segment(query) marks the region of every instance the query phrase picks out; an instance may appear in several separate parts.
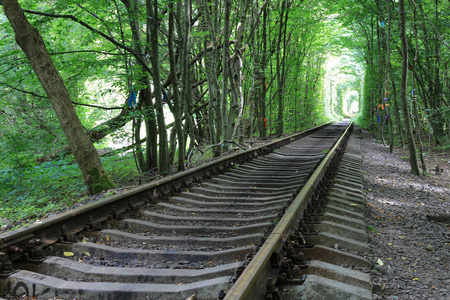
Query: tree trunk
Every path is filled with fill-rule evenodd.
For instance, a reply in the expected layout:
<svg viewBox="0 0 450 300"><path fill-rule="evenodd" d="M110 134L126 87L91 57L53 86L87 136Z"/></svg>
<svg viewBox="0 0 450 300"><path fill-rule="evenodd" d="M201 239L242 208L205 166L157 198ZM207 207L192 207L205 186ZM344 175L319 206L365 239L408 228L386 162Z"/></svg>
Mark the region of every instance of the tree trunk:
<svg viewBox="0 0 450 300"><path fill-rule="evenodd" d="M415 53L413 62L411 64L411 70L413 75L411 78L412 83L413 109L414 117L416 125L417 136L419 145L419 155L422 167L423 175L427 175L427 169L424 157L423 145L421 137L421 126L417 108L416 97L417 93L415 90L415 66L418 59L419 48L417 32L416 24L415 19L416 21L416 11L413 7L411 14L413 14L412 19L413 24L412 25L414 33L415 41Z"/></svg>
<svg viewBox="0 0 450 300"><path fill-rule="evenodd" d="M394 133L391 115L389 106L388 106L390 98L389 83L389 76L390 72L389 70L391 66L390 47L391 24L390 9L390 0L387 0L387 9L388 23L388 27L386 39L386 65L385 70L386 74L387 88L385 96L386 102L385 100L386 118L389 126L390 136L390 140L389 147L390 153L392 153L394 148Z"/></svg>
<svg viewBox="0 0 450 300"><path fill-rule="evenodd" d="M281 5L280 18L279 31L277 43L276 67L277 85L278 104L277 117L277 128L276 132L279 137L283 134L283 88L281 69L282 69L282 61L280 58L281 42L283 35L283 19L284 11L286 6L286 2L282 1Z"/></svg>
<svg viewBox="0 0 450 300"><path fill-rule="evenodd" d="M437 33L434 39L435 41L434 66L434 82L435 86L434 91L433 98L436 109L436 119L437 127L436 125L437 132L435 132L435 136L437 143L440 143L444 135L443 124L443 117L441 112L442 100L441 102L442 87L440 79L441 67L440 60L440 47L441 41ZM439 25L439 10L438 8L439 0L435 0L435 23Z"/></svg>
<svg viewBox="0 0 450 300"><path fill-rule="evenodd" d="M156 116L159 132L159 169L161 174L167 174L170 170L168 154L168 142L167 131L165 123L162 99L162 86L160 78L159 52L158 50L159 46L158 41L158 17L157 0L153 5L152 0L146 0L147 16L147 30L149 34L147 36L150 40L146 42L151 46L151 61L153 72L153 79L155 103Z"/></svg>
<svg viewBox="0 0 450 300"><path fill-rule="evenodd" d="M174 26L175 28L174 11L173 3L171 0L168 5L169 13L169 21L168 44L168 51L170 67L170 75L172 80L174 108L173 111L175 127L176 133L178 137L178 171L184 170L185 150L184 137L184 133L182 127L182 111L179 90L178 77L177 77L175 53L174 48ZM171 138L171 148L173 145L174 139ZM171 161L174 159L170 159Z"/></svg>
<svg viewBox="0 0 450 300"><path fill-rule="evenodd" d="M3 6L5 14L14 30L17 43L22 49L26 55L37 77L42 85L54 108L73 154L80 168L89 194L94 194L114 187L114 183L109 179L101 163L98 153L86 134L74 108L71 103L70 94L64 83L62 78L56 69L51 59L44 42L38 30L31 25L26 18L22 9L16 0L5 0L1 2Z"/></svg>
<svg viewBox="0 0 450 300"><path fill-rule="evenodd" d="M236 36L235 52L230 62L230 81L236 97L234 107L232 106L233 113L229 114L236 116L235 124L231 136L231 141L235 138L238 128L240 133L238 139L240 144L243 144L244 140L242 127L243 123L242 121L244 108L243 76L242 72L243 64L243 55L248 45L242 46L245 28L244 27L247 7L248 1L243 2L245 3L241 3L240 12L240 23L237 29Z"/></svg>
<svg viewBox="0 0 450 300"><path fill-rule="evenodd" d="M146 132L146 155L145 164L142 164L143 160L139 160L142 172L146 172L153 169L158 168L157 149L157 125L155 115L154 106L152 100L152 94L150 80L150 73L143 73L141 76L137 75L135 79L131 77L130 81L132 84L129 89L133 89L133 81L143 88L139 92L140 100L142 103L142 110L144 117ZM142 48L143 43L141 38L138 11L138 5L137 0L121 0L128 12L129 16L129 22L132 33L133 47L134 52L139 54L145 57L146 51ZM148 61L146 57L137 61L137 65L141 66L144 71Z"/></svg>
<svg viewBox="0 0 450 300"><path fill-rule="evenodd" d="M230 55L229 52L230 27L230 14L231 0L224 0L225 9L224 14L224 20L223 49L223 71L222 102L221 106L222 126L222 131L224 139L229 139L229 134L232 134L229 130L228 115L228 76L229 70L228 63Z"/></svg>
<svg viewBox="0 0 450 300"><path fill-rule="evenodd" d="M258 101L259 103L259 116L258 114L259 119L258 121L260 125L259 128L260 137L265 140L267 131L266 128L267 124L266 115L266 101L267 87L265 71L266 71L267 39L267 6L265 6L263 14L263 22L262 43L262 47L261 68L260 72L261 80L261 95Z"/></svg>
<svg viewBox="0 0 450 300"><path fill-rule="evenodd" d="M208 46L206 38L204 42L205 60L205 73L207 78L209 99L208 111L209 125L209 134L211 142L214 146L219 144L222 133L220 102L220 90L218 80L218 70L217 72L219 58L218 43L218 39L216 35L216 30L217 30L212 21L210 11L206 0L202 0L204 15L206 23L210 32L210 36L211 40L210 45L212 49L210 56L207 53ZM213 149L214 157L219 157L221 153L221 146L215 146Z"/></svg>
<svg viewBox="0 0 450 300"><path fill-rule="evenodd" d="M409 150L410 154L410 158L411 172L415 175L420 175L417 159L416 152L416 148L412 130L409 112L406 95L407 93L408 60L408 48L406 32L405 15L405 5L404 0L399 0L400 26L400 33L402 49L402 75L401 82L400 97L402 105L405 124Z"/></svg>
<svg viewBox="0 0 450 300"><path fill-rule="evenodd" d="M179 32L183 32L182 45L180 50L181 52L182 74L182 80L183 84L182 91L182 110L185 116L187 125L185 126L185 130L188 134L190 139L189 150L190 153L193 149L195 141L195 124L193 116L191 112L192 102L193 97L192 96L191 73L192 72L189 61L189 52L191 45L190 37L191 31L191 0L185 0L184 3L184 15L183 30L180 29ZM185 143L187 143L187 137L185 137ZM179 20L181 17L179 14ZM180 24L179 28L182 26Z"/></svg>

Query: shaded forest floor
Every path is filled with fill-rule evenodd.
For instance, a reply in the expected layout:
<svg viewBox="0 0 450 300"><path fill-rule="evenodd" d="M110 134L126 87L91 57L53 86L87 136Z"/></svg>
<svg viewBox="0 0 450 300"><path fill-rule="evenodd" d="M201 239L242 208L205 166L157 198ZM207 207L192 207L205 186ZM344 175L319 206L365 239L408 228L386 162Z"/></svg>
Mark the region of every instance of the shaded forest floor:
<svg viewBox="0 0 450 300"><path fill-rule="evenodd" d="M369 235L369 242L372 252L369 258L374 266L372 272L374 287L374 299L450 299L450 256L449 252L450 236L448 218L450 207L450 153L441 152L430 155L427 163L432 169L438 164L444 169L443 173L438 175L433 171L426 177L415 176L411 174L406 149L396 149L391 156L388 147L375 141L367 131L363 131L363 170L365 181L365 190L367 202L367 220ZM442 214L448 215L446 222L436 222L429 219Z"/></svg>

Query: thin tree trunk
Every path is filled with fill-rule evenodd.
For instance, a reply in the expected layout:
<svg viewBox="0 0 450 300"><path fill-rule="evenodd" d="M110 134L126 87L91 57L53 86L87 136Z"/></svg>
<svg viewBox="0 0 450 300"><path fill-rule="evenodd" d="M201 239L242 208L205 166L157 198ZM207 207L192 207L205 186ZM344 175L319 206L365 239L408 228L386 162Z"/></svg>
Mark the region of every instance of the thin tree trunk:
<svg viewBox="0 0 450 300"><path fill-rule="evenodd" d="M147 23L148 39L147 43L151 45L151 61L153 72L153 79L155 103L156 116L159 132L159 169L161 174L167 174L170 170L168 155L168 143L167 132L165 123L162 99L162 89L160 75L159 55L158 32L158 17L157 0L154 0L154 5L151 0L146 0L147 16Z"/></svg>
<svg viewBox="0 0 450 300"><path fill-rule="evenodd" d="M111 188L115 186L113 182L109 179L101 163L98 153L86 134L73 106L71 102L70 94L64 83L62 78L56 69L51 59L44 42L38 30L31 25L25 16L22 9L16 0L2 0L1 4L3 7L5 14L14 30L16 41L26 55L37 77L44 89L52 104L67 139L70 148L79 166L84 179L89 194L94 194Z"/></svg>
<svg viewBox="0 0 450 300"><path fill-rule="evenodd" d="M242 127L243 123L242 121L244 108L243 78L242 70L243 66L243 54L248 46L248 45L242 46L245 28L244 27L247 7L248 1L244 1L244 3L241 3L240 12L240 23L237 29L236 35L237 35L235 47L235 52L233 58L230 63L234 66L230 70L232 70L230 78L233 78L234 87L236 96L234 114L237 112L237 116L231 137L231 140L233 140L235 136L238 129L239 129L239 144L243 144L244 140Z"/></svg>
<svg viewBox="0 0 450 300"><path fill-rule="evenodd" d="M377 117L378 121L377 125L379 132L381 138L384 144L386 145L384 134L384 121L383 123L384 115L384 106L383 101L384 97L382 87L384 86L384 82L383 57L382 52L384 35L382 31L378 25L377 28L377 33L378 47L377 47L379 63L378 64L378 85L380 88L376 98L378 99L377 104ZM378 0L376 2L380 12L379 19L380 23L382 20L381 14L382 12Z"/></svg>
<svg viewBox="0 0 450 300"><path fill-rule="evenodd" d="M130 90L133 90L133 80L144 88L139 92L141 100L143 102L142 109L146 131L146 154L145 165L141 163L141 168L143 172L146 172L153 169L158 168L157 149L157 125L155 115L154 106L152 100L152 94L149 73L145 73L137 78L131 78L131 83ZM129 22L132 33L133 43L133 49L135 53L140 53L143 57L146 53L142 46L143 43L141 38L138 14L138 5L137 0L121 0L128 12L129 16ZM144 69L148 62L146 58L137 61L137 64ZM139 162L143 162L140 159Z"/></svg>
<svg viewBox="0 0 450 300"><path fill-rule="evenodd" d="M266 128L267 124L266 113L266 102L267 86L265 72L266 66L267 44L267 6L265 6L263 14L263 22L262 43L262 47L261 68L260 72L261 80L261 95L259 101L259 125L260 123L259 129L260 137L264 139L266 138L267 131Z"/></svg>
<svg viewBox="0 0 450 300"><path fill-rule="evenodd" d="M387 91L385 97L389 100L385 101L386 116L389 127L390 135L389 151L392 153L394 148L394 133L391 115L390 113L390 109L388 105L390 105L389 101L390 97L389 86L389 76L391 64L390 59L391 61L390 54L390 40L391 28L390 5L390 0L386 0L387 4L388 27L386 41L386 66L385 68L387 84Z"/></svg>
<svg viewBox="0 0 450 300"><path fill-rule="evenodd" d="M286 2L282 1L281 5L280 18L279 31L277 45L276 65L277 85L278 100L277 123L277 135L280 136L283 134L283 128L284 130L283 121L284 121L283 116L283 109L284 111L283 102L283 87L281 70L283 61L280 58L281 42L283 34L283 21L284 11L286 6Z"/></svg>
<svg viewBox="0 0 450 300"><path fill-rule="evenodd" d="M422 169L423 175L427 175L427 169L424 157L423 146L421 135L421 126L417 108L416 97L417 92L415 90L415 66L418 59L418 54L419 50L418 41L417 31L415 19L416 11L412 6L411 10L413 15L411 17L415 40L415 53L413 62L411 64L411 71L413 75L411 78L412 82L413 106L414 116L416 125L416 129L419 146L419 153Z"/></svg>
<svg viewBox="0 0 450 300"><path fill-rule="evenodd" d="M223 45L224 43L223 52L223 71L222 102L221 106L222 126L222 132L225 139L229 140L229 133L228 111L228 79L229 69L228 62L230 57L229 50L230 28L230 14L231 0L224 0L225 11L224 14L224 22Z"/></svg>
<svg viewBox="0 0 450 300"><path fill-rule="evenodd" d="M137 162L137 167L139 171L145 172L149 171L148 166L144 157L142 148L142 144L141 140L140 133L142 122L142 115L140 114L134 118L134 123L132 128L133 132L134 141L132 141L132 146L134 142L135 148L135 154ZM139 110L143 109L142 108L143 100L140 101L141 104L136 108ZM141 91L140 96L141 99L143 93L142 93Z"/></svg>
<svg viewBox="0 0 450 300"><path fill-rule="evenodd" d="M206 0L202 0L205 20L210 32L212 50L210 55L207 54L208 45L206 39L205 40L204 50L205 54L205 73L207 78L208 86L209 102L208 111L210 140L213 145L218 145L222 134L222 129L220 107L220 90L218 80L218 75L217 68L219 59L218 42L217 43L216 29L212 20L209 8ZM213 149L214 158L220 156L221 150L221 146L215 146Z"/></svg>
<svg viewBox="0 0 450 300"><path fill-rule="evenodd" d="M440 79L440 71L441 67L440 62L440 47L441 41L438 35L436 33L435 40L434 67L434 78L435 86L434 93L433 97L436 109L436 112L437 132L435 132L437 142L440 143L444 135L443 124L443 117L441 113L441 107L442 103L441 99L442 87ZM435 20L436 24L439 24L439 0L435 0Z"/></svg>
<svg viewBox="0 0 450 300"><path fill-rule="evenodd" d="M178 166L177 168L179 172L184 169L185 153L185 146L184 142L185 140L184 133L182 127L182 113L180 96L179 91L179 86L176 67L176 61L174 47L174 29L175 25L173 0L170 0L168 5L169 13L169 17L168 46L168 50L170 69L170 74L172 82L173 92L173 111L175 128L176 134L178 138L178 160L177 162ZM171 136L171 153L175 151L173 149L174 145L173 144L175 139L172 139L172 133ZM171 158L170 161L174 161Z"/></svg>
<svg viewBox="0 0 450 300"><path fill-rule="evenodd" d="M420 175L417 160L415 143L412 130L409 112L406 95L408 71L408 47L406 33L405 8L405 0L399 0L400 26L400 31L402 50L402 75L401 82L400 97L402 105L405 122L407 136L408 142L408 146L410 154L410 158L411 172L415 175Z"/></svg>
<svg viewBox="0 0 450 300"><path fill-rule="evenodd" d="M183 33L181 52L182 74L182 80L183 84L182 93L182 109L184 113L186 120L187 126L185 126L185 131L187 131L190 141L189 148L189 152L193 150L194 145L195 141L195 123L191 112L192 100L191 70L189 62L190 39L191 23L191 0L185 0L184 3L184 15L183 30L179 30ZM187 135L185 138L187 144Z"/></svg>

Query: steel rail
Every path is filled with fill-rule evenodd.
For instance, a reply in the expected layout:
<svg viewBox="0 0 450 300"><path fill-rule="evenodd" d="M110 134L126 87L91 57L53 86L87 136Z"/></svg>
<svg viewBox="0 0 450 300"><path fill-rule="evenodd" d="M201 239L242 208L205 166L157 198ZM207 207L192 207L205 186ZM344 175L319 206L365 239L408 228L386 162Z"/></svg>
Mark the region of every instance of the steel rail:
<svg viewBox="0 0 450 300"><path fill-rule="evenodd" d="M266 278L270 272L268 269L270 265L269 261L274 253L279 252L284 244L288 239L294 225L297 224L303 212L306 207L315 188L326 170L337 150L345 140L345 137L350 133L353 126L351 122L339 139L328 153L289 207L282 218L257 253L232 287L226 294L225 300L233 300L256 299L255 295L265 289L265 281L261 282L261 278Z"/></svg>
<svg viewBox="0 0 450 300"><path fill-rule="evenodd" d="M164 200L171 191L179 191L193 183L222 172L236 163L240 164L256 157L270 153L275 149L320 130L331 123L328 123L291 135L283 139L237 153L161 179L100 200L68 211L45 220L40 223L31 224L17 230L0 234L0 252L2 261L14 260L22 256L30 245L45 247L57 241L61 236L61 229L63 225L68 235L74 234L81 231L94 222L103 222L113 215L122 213L132 206L138 205L149 201Z"/></svg>

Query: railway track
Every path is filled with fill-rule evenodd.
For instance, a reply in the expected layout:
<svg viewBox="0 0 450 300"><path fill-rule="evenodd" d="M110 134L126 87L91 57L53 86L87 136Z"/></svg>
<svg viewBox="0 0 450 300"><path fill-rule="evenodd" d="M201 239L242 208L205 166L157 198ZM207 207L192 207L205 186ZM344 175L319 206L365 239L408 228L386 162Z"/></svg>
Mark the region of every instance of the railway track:
<svg viewBox="0 0 450 300"><path fill-rule="evenodd" d="M360 254L368 250L364 243L365 226L358 213L363 207L358 171L358 154L343 154L351 130L348 123L338 123L321 127L184 172L63 214L40 224L0 236L0 287L2 292L16 295L25 294L41 299L60 297L64 299L185 299L193 295L198 299L295 299L322 293L317 286L327 287L341 277L345 279L343 293L364 299L368 297L370 279L357 269L369 267ZM336 169L343 155L345 159L335 178ZM353 267L343 268L342 263ZM334 206L326 207L332 201Z"/></svg>

